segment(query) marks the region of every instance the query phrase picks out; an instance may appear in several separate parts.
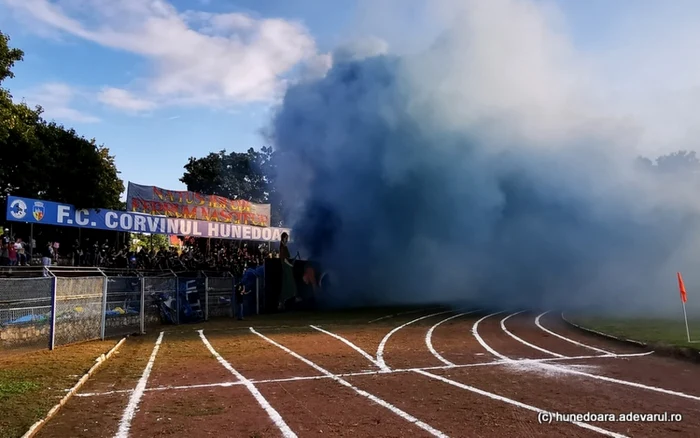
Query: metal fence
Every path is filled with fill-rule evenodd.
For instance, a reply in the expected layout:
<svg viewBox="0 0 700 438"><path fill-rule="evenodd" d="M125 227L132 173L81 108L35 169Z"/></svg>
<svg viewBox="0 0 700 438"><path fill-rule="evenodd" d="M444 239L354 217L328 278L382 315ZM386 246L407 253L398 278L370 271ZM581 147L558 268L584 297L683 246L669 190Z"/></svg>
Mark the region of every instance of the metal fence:
<svg viewBox="0 0 700 438"><path fill-rule="evenodd" d="M151 327L163 324L179 324L204 321L216 317L236 317L234 292L236 282L232 276L220 277L207 276L203 273L187 273L183 277L174 273L158 276L148 276L132 271L122 275L107 275L103 270L53 270L49 268L43 270L40 275L0 278L0 351L14 348L31 347L48 348L85 341L132 334L144 333ZM253 308L247 309L248 313L259 313L255 295Z"/></svg>

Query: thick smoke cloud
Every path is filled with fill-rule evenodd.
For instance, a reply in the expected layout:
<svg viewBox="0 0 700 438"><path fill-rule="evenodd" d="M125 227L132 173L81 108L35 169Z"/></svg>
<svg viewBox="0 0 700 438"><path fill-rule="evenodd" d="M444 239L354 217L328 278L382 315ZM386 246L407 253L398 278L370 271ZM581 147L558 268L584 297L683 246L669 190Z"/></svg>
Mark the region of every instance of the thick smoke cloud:
<svg viewBox="0 0 700 438"><path fill-rule="evenodd" d="M360 44L364 51L351 56L348 46L340 50L326 76L294 85L288 91L272 122L273 140L284 161L277 179L288 208L295 242L337 275L333 300L338 304L413 303L469 303L483 307L583 309L635 313L678 313L679 304L674 271L683 270L689 285L700 278L696 273L698 236L697 201L691 201L698 185L689 179L655 175L635 167L635 146L643 134L637 121L611 109L605 87L587 59L578 54L551 20L556 16L529 1L501 0L485 2L463 2L467 8L453 11L459 25L445 32L428 50L412 55L395 56Z"/></svg>

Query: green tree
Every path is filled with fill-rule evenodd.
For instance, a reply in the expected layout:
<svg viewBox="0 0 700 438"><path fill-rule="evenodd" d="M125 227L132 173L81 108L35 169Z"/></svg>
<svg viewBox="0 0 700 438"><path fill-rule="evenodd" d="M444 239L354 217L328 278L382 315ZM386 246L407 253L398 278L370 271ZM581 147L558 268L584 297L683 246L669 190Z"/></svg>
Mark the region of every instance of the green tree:
<svg viewBox="0 0 700 438"><path fill-rule="evenodd" d="M191 157L184 167L185 171L180 181L186 184L188 190L208 195L217 195L232 199L242 199L257 203L270 203L272 210L271 224L279 225L281 214L280 205L275 187L276 155L272 148L263 146L259 151L252 148L245 152L232 152L228 153L224 150L199 158Z"/></svg>
<svg viewBox="0 0 700 438"><path fill-rule="evenodd" d="M37 137L42 146L46 159L43 179L47 184L41 195L47 199L56 200L72 204L79 208L119 208L121 204L119 198L124 188L114 161L107 148L97 145L94 139L88 140L78 135L75 131L53 123L41 122L37 128Z"/></svg>
<svg viewBox="0 0 700 438"><path fill-rule="evenodd" d="M119 178L114 158L105 147L78 135L74 130L43 120L41 106L31 110L26 104L15 104L8 89L0 88L0 201L4 201L9 194L73 204L80 208L117 208L121 205L119 198L124 189L123 183ZM9 47L9 37L0 32L0 86L3 80L13 77L12 67L24 57L21 50Z"/></svg>
<svg viewBox="0 0 700 438"><path fill-rule="evenodd" d="M129 243L131 251L135 251L140 248L146 251L155 250L159 250L163 248L168 248L170 244L169 241L168 236L161 234L150 234L150 235L139 233L130 233L130 239Z"/></svg>
<svg viewBox="0 0 700 438"><path fill-rule="evenodd" d="M645 157L638 157L637 164L640 169L666 174L674 173L675 174L696 174L700 173L700 160L696 155L696 151L688 151L682 150L658 157L655 162Z"/></svg>

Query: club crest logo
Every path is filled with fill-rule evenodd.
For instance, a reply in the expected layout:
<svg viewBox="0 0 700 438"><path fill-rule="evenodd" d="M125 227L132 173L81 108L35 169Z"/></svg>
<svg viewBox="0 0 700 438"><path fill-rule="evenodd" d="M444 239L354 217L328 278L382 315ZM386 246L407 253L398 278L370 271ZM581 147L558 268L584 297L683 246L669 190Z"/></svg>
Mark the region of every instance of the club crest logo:
<svg viewBox="0 0 700 438"><path fill-rule="evenodd" d="M23 219L26 215L27 209L27 205L23 200L19 199L15 199L10 206L10 213L14 219Z"/></svg>
<svg viewBox="0 0 700 438"><path fill-rule="evenodd" d="M42 202L35 202L33 208L32 213L33 211L33 217L34 217L36 221L40 221L44 218L45 214L45 210L44 205Z"/></svg>

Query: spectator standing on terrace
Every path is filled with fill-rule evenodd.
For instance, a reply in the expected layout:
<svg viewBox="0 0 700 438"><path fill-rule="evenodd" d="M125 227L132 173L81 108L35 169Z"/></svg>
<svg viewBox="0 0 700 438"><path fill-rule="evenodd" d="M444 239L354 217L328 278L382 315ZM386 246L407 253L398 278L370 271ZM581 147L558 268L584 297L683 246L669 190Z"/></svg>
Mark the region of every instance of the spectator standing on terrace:
<svg viewBox="0 0 700 438"><path fill-rule="evenodd" d="M18 259L18 264L22 266L24 266L27 264L26 249L25 250L26 245L22 240L21 238L17 238L14 245L17 253Z"/></svg>
<svg viewBox="0 0 700 438"><path fill-rule="evenodd" d="M0 266L7 266L10 264L9 255L9 242L5 242L4 237L0 242Z"/></svg>
<svg viewBox="0 0 700 438"><path fill-rule="evenodd" d="M15 247L15 243L12 239L7 246L8 255L9 261L9 265L12 266L16 266L18 262L18 255Z"/></svg>
<svg viewBox="0 0 700 438"><path fill-rule="evenodd" d="M48 277L49 276L48 272L46 268L51 266L54 254L54 250L51 242L48 242L42 251L42 266L44 266L44 276Z"/></svg>
<svg viewBox="0 0 700 438"><path fill-rule="evenodd" d="M242 321L245 311L246 305L250 300L247 299L250 293L255 292L257 280L264 277L264 265L258 264L256 268L250 267L246 268L243 274L239 285L241 292L236 297L237 299L238 319Z"/></svg>
<svg viewBox="0 0 700 438"><path fill-rule="evenodd" d="M291 257L287 244L288 240L288 234L284 231L281 236L280 247L280 257L282 264L282 285L281 294L279 300L279 310L283 310L285 307L285 303L291 298L297 295L296 285L293 272L294 261Z"/></svg>
<svg viewBox="0 0 700 438"><path fill-rule="evenodd" d="M76 238L72 247L72 265L75 266L80 266L83 253L80 245L80 241Z"/></svg>

